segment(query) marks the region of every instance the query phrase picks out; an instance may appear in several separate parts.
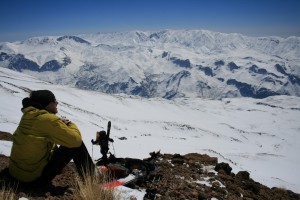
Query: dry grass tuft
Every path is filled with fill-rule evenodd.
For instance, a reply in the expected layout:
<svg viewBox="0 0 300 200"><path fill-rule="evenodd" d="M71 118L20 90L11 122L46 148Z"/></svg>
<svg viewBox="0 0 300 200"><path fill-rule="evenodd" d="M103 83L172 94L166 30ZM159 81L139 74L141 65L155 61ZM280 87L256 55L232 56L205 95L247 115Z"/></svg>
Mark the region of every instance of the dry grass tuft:
<svg viewBox="0 0 300 200"><path fill-rule="evenodd" d="M108 188L101 187L100 183L104 183L109 182L110 179L111 181L111 176L108 174L103 173L100 178L96 176L89 173L85 174L83 179L79 177L77 178L75 183L74 184L75 191L74 192L76 196L80 199L87 200L93 200L97 199L106 200L111 200L120 199L120 195L117 191L112 188L108 189Z"/></svg>
<svg viewBox="0 0 300 200"><path fill-rule="evenodd" d="M3 183L1 188L0 195L0 199L7 200L13 200L18 199L17 195L14 193L16 193L14 188L12 187L7 186L4 184Z"/></svg>

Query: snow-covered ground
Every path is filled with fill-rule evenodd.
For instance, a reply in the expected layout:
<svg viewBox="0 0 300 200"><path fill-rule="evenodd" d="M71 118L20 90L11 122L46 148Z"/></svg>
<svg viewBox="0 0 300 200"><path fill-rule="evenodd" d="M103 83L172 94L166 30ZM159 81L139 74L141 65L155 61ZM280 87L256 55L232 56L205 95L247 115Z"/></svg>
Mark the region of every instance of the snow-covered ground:
<svg viewBox="0 0 300 200"><path fill-rule="evenodd" d="M59 103L58 107L59 111L58 115L66 117L78 125L89 151L95 159L100 157L99 146L91 146L91 139L95 139L96 131L105 130L108 120L112 122L111 136L115 142L110 147L111 152L115 153L117 157L127 157L144 158L149 156L149 152L160 150L164 153L175 153L184 154L194 152L218 157L219 162L228 162L235 173L241 170L249 171L253 179L270 187L281 187L300 193L300 179L298 171L300 163L300 157L298 153L300 149L300 98L289 96L276 96L263 99L240 98L216 100L206 100L198 98L179 98L172 101L158 98L152 99L145 99L138 97L123 95L112 95L91 91L87 91L65 86L54 85L23 74L0 67L0 131L13 133L22 115L21 110L21 100L29 95L29 90L49 89L55 94ZM10 155L11 142L1 141L0 154ZM121 136L127 139L120 140Z"/></svg>

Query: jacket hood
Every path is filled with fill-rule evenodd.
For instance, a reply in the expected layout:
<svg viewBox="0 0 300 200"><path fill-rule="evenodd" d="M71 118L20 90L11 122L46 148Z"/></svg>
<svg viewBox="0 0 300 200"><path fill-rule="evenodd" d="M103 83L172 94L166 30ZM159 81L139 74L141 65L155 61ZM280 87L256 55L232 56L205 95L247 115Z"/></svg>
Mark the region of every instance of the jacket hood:
<svg viewBox="0 0 300 200"><path fill-rule="evenodd" d="M23 115L21 120L19 124L19 126L20 128L31 129L34 125L33 121L37 121L35 120L39 119L39 116L47 114L49 114L49 112L45 110L40 110L34 107L30 106L29 107L22 109Z"/></svg>
<svg viewBox="0 0 300 200"><path fill-rule="evenodd" d="M26 118L29 118L30 119L38 116L41 115L49 113L49 112L43 109L41 110L36 108L32 106L28 106L30 107L23 108L22 111L25 116L26 114Z"/></svg>

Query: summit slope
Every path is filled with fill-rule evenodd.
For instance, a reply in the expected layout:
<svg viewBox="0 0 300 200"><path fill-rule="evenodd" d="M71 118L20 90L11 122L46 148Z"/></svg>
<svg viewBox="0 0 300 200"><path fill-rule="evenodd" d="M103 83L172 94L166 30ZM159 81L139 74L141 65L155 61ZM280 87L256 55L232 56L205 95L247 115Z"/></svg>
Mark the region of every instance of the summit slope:
<svg viewBox="0 0 300 200"><path fill-rule="evenodd" d="M219 162L229 163L235 174L239 171L248 171L253 179L271 187L283 187L299 193L300 183L297 175L300 162L298 154L300 137L299 133L300 105L299 97L287 96L274 96L263 99L243 98L225 98L221 100L212 100L196 98L177 98L173 100L158 98L145 99L140 97L124 95L110 95L99 92L82 90L72 87L57 85L42 81L31 76L0 67L0 90L1 94L0 115L0 131L13 133L17 126L21 117L21 105L22 99L28 96L31 90L46 89L53 91L59 103L58 108L60 116L65 116L78 125L88 149L95 159L100 157L99 149L93 149L90 141L95 138L96 131L105 130L108 121L112 121L111 136L114 140L114 148L109 149L119 157L147 158L149 152L160 150L164 153L178 153L182 155L189 153L207 154L218 158ZM0 154L9 154L10 143L1 143Z"/></svg>

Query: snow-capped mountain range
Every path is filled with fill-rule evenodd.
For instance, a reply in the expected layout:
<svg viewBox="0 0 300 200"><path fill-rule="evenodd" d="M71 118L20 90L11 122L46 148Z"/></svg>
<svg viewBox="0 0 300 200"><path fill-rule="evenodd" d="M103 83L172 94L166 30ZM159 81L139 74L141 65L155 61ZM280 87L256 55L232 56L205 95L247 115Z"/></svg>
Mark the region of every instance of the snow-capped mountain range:
<svg viewBox="0 0 300 200"><path fill-rule="evenodd" d="M287 38L273 37L249 37L239 34L228 34L202 30L164 30L160 31L137 31L89 34L73 36L63 36L35 37L21 42L5 43L0 43L0 66L27 73L46 81L73 86L79 88L100 91L108 93L122 93L147 97L162 97L168 99L173 99L179 97L198 97L218 99L226 97L237 97L242 96L247 97L262 98L275 95L285 95L300 96L300 38L291 36Z"/></svg>

